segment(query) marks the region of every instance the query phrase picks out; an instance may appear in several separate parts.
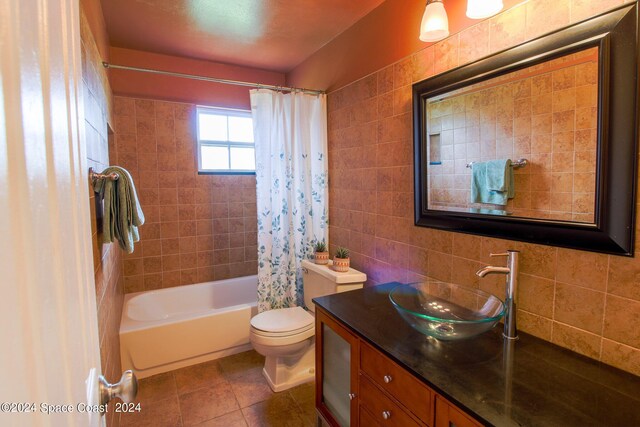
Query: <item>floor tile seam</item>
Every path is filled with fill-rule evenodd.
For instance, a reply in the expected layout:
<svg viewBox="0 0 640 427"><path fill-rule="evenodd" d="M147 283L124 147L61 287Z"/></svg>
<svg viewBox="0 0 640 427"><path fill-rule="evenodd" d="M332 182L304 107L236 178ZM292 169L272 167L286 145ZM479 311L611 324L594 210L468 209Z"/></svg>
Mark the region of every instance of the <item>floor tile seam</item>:
<svg viewBox="0 0 640 427"><path fill-rule="evenodd" d="M230 384L226 381L224 382L228 384L234 399L236 406L235 408L223 413L219 414L212 418L208 418L202 421L197 424L189 425L183 423L183 426L186 427L192 426L194 427L205 422L210 421L215 419L229 414L237 410L241 410L240 404L236 397ZM213 388L220 385L220 383L216 383L218 384L200 387L191 391L185 393L181 395L178 395L178 399L179 405L180 403L180 398L188 394L207 389ZM180 405L180 413L182 419L182 406Z"/></svg>
<svg viewBox="0 0 640 427"><path fill-rule="evenodd" d="M215 387L225 383L230 386L230 382L224 378L220 381L217 381L217 382L200 385L194 388L186 389L188 390L182 391L176 390L176 393L178 397L179 398L183 396L197 391L201 391L201 390Z"/></svg>
<svg viewBox="0 0 640 427"><path fill-rule="evenodd" d="M174 371L171 371L171 376L173 380L174 389L175 395L176 400L177 400L180 419L180 427L184 427L184 418L182 412L182 407L179 394L178 393L177 381L175 377L175 374L176 370L172 370Z"/></svg>

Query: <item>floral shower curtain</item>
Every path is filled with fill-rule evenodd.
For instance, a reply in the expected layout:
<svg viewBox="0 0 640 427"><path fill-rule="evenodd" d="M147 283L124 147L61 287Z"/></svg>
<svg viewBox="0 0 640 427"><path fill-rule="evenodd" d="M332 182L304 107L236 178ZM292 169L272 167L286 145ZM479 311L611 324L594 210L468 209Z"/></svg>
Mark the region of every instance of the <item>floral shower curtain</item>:
<svg viewBox="0 0 640 427"><path fill-rule="evenodd" d="M251 90L251 101L256 151L257 204L258 222L258 305L259 311L302 305L302 285L301 260L308 258L316 241L326 240L328 235L328 184L326 95L311 95L295 92L285 94L265 89Z"/></svg>

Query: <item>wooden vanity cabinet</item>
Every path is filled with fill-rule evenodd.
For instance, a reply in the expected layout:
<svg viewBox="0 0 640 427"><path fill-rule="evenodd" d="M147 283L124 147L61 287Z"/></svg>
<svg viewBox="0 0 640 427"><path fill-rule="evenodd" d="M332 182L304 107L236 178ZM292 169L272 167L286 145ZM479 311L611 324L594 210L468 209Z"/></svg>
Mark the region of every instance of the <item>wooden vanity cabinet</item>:
<svg viewBox="0 0 640 427"><path fill-rule="evenodd" d="M316 313L316 407L323 420L331 426L350 426L453 427L481 427L476 421L431 389L401 366L360 338L323 310L317 306Z"/></svg>
<svg viewBox="0 0 640 427"><path fill-rule="evenodd" d="M316 313L315 335L316 343L315 351L316 381L316 409L327 424L337 427L358 426L358 394L359 348L360 340L332 317L317 308Z"/></svg>

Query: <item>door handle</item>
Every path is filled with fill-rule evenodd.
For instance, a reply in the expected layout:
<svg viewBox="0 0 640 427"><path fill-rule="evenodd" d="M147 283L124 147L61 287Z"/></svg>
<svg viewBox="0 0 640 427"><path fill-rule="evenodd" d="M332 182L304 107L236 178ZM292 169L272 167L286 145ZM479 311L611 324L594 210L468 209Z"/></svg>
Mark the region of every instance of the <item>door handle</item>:
<svg viewBox="0 0 640 427"><path fill-rule="evenodd" d="M127 370L122 375L119 381L114 384L110 384L103 375L100 375L99 380L100 406L106 410L106 406L112 399L116 397L120 398L123 402L128 403L132 402L136 397L138 389L138 382L136 377L132 370Z"/></svg>

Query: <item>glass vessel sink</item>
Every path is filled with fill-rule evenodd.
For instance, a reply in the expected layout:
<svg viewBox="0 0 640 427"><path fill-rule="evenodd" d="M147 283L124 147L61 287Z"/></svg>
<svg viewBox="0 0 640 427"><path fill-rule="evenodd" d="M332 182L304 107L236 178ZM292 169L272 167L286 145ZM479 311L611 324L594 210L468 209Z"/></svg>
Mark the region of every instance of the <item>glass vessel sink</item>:
<svg viewBox="0 0 640 427"><path fill-rule="evenodd" d="M389 295L391 301L403 318L414 328L422 333L441 340L459 340L469 338L480 334L490 329L504 316L506 307L502 300L493 295L478 289L461 286L436 280L429 279L424 282L400 285L392 289Z"/></svg>

